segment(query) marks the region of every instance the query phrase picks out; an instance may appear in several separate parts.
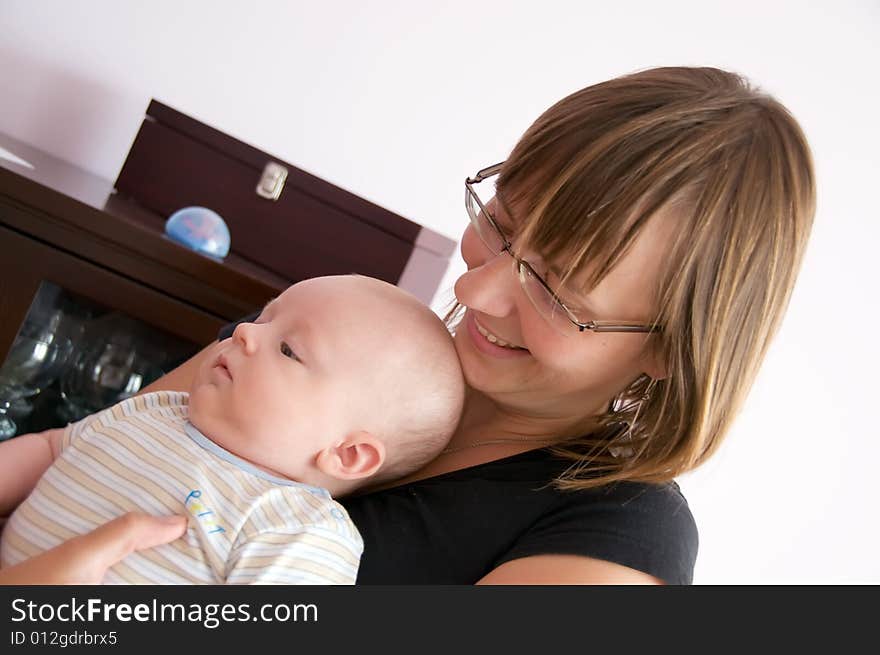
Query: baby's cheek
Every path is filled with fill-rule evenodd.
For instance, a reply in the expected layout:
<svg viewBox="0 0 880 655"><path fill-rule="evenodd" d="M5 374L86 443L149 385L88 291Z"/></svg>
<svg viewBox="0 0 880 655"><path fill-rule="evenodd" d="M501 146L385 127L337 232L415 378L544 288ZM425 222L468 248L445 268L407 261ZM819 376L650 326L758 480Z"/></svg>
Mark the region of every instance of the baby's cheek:
<svg viewBox="0 0 880 655"><path fill-rule="evenodd" d="M247 433L247 439L251 441L264 441L280 430L284 429L286 418L290 412L290 401L257 394L238 397L224 409L227 422L238 431Z"/></svg>

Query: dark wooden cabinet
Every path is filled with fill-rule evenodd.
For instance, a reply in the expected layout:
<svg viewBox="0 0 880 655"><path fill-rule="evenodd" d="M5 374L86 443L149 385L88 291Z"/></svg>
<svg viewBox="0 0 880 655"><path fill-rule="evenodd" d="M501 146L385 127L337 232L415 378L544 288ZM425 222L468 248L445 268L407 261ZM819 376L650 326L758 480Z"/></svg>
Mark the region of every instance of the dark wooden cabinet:
<svg viewBox="0 0 880 655"><path fill-rule="evenodd" d="M16 418L18 433L62 425L68 422L54 411L62 396L61 376L27 399L16 398L14 386L22 381L12 366L26 326L33 331L49 315L39 309L41 290L83 305L79 319L84 323L120 317L118 325L135 326L149 336L154 353L163 350L163 360L150 369L160 375L216 338L219 327L257 309L291 283L234 255L222 263L202 256L168 239L163 232L164 220L114 193L113 184L7 136L0 136L0 252L0 407L0 420L10 417L15 409L15 400L28 408L26 419ZM77 339L69 363L72 367L80 351L95 344ZM12 153L17 159L11 161L2 153ZM139 379L141 387L151 380ZM98 339L111 339L103 332Z"/></svg>
<svg viewBox="0 0 880 655"><path fill-rule="evenodd" d="M455 241L237 139L153 99L149 104L143 121L115 183L119 196L131 199L156 214L164 217L185 206L204 206L220 214L228 225L234 254L263 270L293 281L309 277L357 272L399 285L426 302L430 302L454 252ZM401 175L402 182L411 173Z"/></svg>
<svg viewBox="0 0 880 655"><path fill-rule="evenodd" d="M156 146L140 135L117 183L106 180L0 133L0 362L5 362L29 315L32 323L47 320L35 313L41 289L83 302L89 316L117 314L151 332L150 340L168 343L166 369L214 340L220 326L255 311L298 279L336 272L368 274L395 282L428 302L444 273L454 242L294 169L284 202L259 205L261 220L272 221L272 248L265 246L266 228L250 236L241 227L242 216L232 203L228 208L233 250L222 261L203 256L168 238L164 232L165 216L138 190L148 187L166 202L175 202L167 179L143 159L143 148L153 152ZM30 419L21 424L31 430L65 424L59 417L44 417L38 421ZM56 401L62 388L59 380L52 389L37 396L43 405ZM206 195L219 183L213 176L210 181L192 181L191 187ZM228 189L217 197L245 198L244 191ZM239 143L255 164L259 152ZM0 374L0 406L8 403L3 396L4 382ZM261 263L261 246L266 248L266 263ZM199 143L200 155L204 161L206 145ZM169 134L162 134L161 144L167 145ZM206 196L196 196L189 203L196 204ZM224 135L207 131L216 140ZM357 217L367 211L367 221Z"/></svg>
<svg viewBox="0 0 880 655"><path fill-rule="evenodd" d="M0 361L3 361L41 282L47 281L199 345L211 342L220 326L259 307L288 285L288 281L232 258L224 264L204 257L168 239L162 232L163 220L116 196L112 183L1 134L0 147L31 164L32 168L0 158L0 308Z"/></svg>

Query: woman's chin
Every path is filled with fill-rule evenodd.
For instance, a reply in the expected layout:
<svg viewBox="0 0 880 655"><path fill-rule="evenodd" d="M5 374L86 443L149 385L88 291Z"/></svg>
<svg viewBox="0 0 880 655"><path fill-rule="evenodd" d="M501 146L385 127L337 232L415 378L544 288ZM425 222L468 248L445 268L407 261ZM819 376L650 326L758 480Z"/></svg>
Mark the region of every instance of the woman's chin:
<svg viewBox="0 0 880 655"><path fill-rule="evenodd" d="M516 365L516 360L495 360L484 356L475 350L471 342L458 343L459 339L466 340L470 339L466 335L456 336L456 346L464 378L469 388L484 395L490 395L522 389L522 376L515 374L511 367Z"/></svg>

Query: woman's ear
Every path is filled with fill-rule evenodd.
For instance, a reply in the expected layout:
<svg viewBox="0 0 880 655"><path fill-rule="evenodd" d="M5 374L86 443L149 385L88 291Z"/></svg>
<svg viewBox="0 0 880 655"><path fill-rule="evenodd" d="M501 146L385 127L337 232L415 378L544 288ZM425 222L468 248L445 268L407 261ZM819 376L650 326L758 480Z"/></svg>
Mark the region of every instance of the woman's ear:
<svg viewBox="0 0 880 655"><path fill-rule="evenodd" d="M667 368L665 362L665 354L659 344L659 340L655 340L646 348L642 362L642 369L644 373L653 379L658 380L664 379L668 377Z"/></svg>
<svg viewBox="0 0 880 655"><path fill-rule="evenodd" d="M325 448L316 455L315 465L323 474L337 479L354 480L368 477L374 474L384 462L386 455L385 447L381 440L371 433L364 431L359 431L347 435L343 440Z"/></svg>

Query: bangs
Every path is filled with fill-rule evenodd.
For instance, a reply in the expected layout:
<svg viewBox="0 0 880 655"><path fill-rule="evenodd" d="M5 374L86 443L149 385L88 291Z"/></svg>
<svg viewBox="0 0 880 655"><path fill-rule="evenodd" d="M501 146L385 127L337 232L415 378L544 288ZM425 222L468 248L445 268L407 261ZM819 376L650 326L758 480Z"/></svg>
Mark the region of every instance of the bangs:
<svg viewBox="0 0 880 655"><path fill-rule="evenodd" d="M498 182L498 196L504 204L518 207L517 238L521 247L534 252L550 265L562 285L577 293L588 293L601 283L629 251L651 217L662 207L680 206L686 196L684 176L668 177L664 184L655 185L650 177L639 177L631 184L622 183L612 184L613 172L600 158L586 163L581 170L562 171L560 175L546 167L533 168L521 160L503 170ZM577 285L571 284L577 276ZM525 174L526 170L538 172Z"/></svg>
<svg viewBox="0 0 880 655"><path fill-rule="evenodd" d="M587 89L549 109L523 136L501 169L496 187L506 202L516 207L520 223L517 234L523 244L554 264L565 283L577 273L586 277L578 290L588 291L596 287L626 254L649 219L662 207L694 206L701 189L714 177L716 183L734 173L729 165L753 137L746 125L761 111L760 103L734 109L731 98L705 99L696 105L690 96L665 95L637 85L618 95L600 85ZM675 245L685 247L692 221L684 219Z"/></svg>

